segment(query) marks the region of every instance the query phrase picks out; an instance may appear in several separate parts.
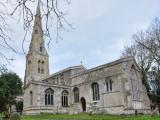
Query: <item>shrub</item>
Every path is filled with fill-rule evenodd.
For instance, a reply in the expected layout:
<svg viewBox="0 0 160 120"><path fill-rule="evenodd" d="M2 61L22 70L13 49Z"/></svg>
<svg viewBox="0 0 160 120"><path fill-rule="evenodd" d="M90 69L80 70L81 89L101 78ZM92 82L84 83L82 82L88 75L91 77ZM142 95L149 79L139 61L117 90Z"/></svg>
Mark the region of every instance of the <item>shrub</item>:
<svg viewBox="0 0 160 120"><path fill-rule="evenodd" d="M20 101L16 102L16 111L22 113L23 107L23 101Z"/></svg>

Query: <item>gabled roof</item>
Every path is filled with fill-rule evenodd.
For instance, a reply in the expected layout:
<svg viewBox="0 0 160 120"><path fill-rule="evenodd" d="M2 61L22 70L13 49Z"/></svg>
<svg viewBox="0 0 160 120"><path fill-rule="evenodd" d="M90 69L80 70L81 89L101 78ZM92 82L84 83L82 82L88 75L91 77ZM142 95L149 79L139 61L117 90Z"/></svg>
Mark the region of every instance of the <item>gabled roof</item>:
<svg viewBox="0 0 160 120"><path fill-rule="evenodd" d="M79 66L74 66L68 67L62 70L52 74L42 80L50 78L62 73L67 71L72 70L79 68L84 70L85 72L86 68L82 65L77 65Z"/></svg>
<svg viewBox="0 0 160 120"><path fill-rule="evenodd" d="M103 68L113 66L124 62L131 61L131 60L137 65L134 58L131 56L129 57L127 57L116 60L112 62L110 62L106 64L101 65L87 70L77 74L72 77L76 77L81 75L84 74L98 70Z"/></svg>

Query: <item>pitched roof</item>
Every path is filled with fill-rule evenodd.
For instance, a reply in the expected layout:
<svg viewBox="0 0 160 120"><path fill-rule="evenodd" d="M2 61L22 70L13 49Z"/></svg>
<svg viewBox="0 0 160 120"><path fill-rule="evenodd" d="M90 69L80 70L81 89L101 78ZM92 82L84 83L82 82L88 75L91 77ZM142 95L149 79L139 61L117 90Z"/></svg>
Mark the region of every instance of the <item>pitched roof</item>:
<svg viewBox="0 0 160 120"><path fill-rule="evenodd" d="M76 74L73 76L71 77L76 77L81 75L84 74L95 71L101 69L105 67L109 67L112 66L125 62L133 60L135 63L135 59L133 57L129 56L129 57L122 58L114 61L112 62L107 63L93 68L86 70L80 73ZM136 65L137 65L137 64L136 63Z"/></svg>

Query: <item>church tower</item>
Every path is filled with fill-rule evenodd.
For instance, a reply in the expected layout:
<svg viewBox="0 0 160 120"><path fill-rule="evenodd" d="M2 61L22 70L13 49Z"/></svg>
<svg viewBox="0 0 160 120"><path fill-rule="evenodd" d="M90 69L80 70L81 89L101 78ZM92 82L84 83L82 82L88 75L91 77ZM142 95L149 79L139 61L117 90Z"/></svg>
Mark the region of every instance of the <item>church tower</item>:
<svg viewBox="0 0 160 120"><path fill-rule="evenodd" d="M24 84L27 85L31 80L37 81L48 76L49 74L49 57L44 44L43 35L42 25L41 16L40 8L40 4L38 1L38 4L36 12L34 24L33 31L28 53L26 57L26 68L25 73Z"/></svg>

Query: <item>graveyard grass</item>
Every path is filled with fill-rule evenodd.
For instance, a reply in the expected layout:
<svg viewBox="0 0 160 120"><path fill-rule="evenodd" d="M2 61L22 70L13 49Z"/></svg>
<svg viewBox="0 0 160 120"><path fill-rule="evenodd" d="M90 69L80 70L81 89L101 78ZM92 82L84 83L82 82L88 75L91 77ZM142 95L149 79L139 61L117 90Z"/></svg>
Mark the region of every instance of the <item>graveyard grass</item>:
<svg viewBox="0 0 160 120"><path fill-rule="evenodd" d="M47 114L31 115L23 115L21 116L21 120L160 120L160 116L143 115L127 115L129 116L123 115L91 115L84 113L76 115L60 114L54 114L56 115L51 114Z"/></svg>

